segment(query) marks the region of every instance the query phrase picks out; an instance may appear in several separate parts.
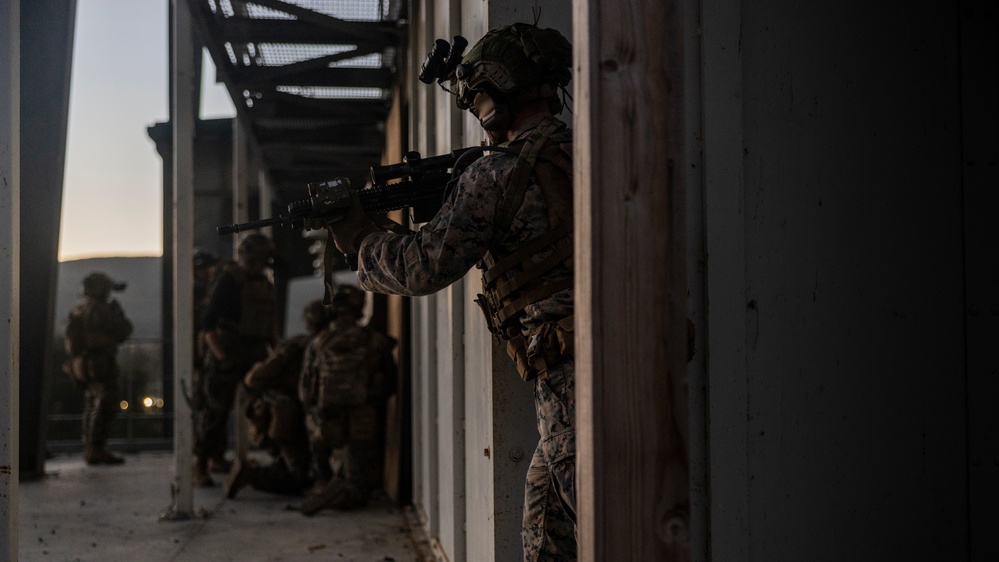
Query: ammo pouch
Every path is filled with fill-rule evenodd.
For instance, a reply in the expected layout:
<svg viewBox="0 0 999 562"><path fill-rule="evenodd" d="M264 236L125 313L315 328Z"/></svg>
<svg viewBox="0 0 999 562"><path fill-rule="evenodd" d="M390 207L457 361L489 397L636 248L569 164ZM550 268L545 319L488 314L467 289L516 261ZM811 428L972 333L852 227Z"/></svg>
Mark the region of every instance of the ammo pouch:
<svg viewBox="0 0 999 562"><path fill-rule="evenodd" d="M507 342L507 353L515 362L521 378L526 382L539 378L543 379L547 377L549 367L561 363L564 359L574 357L574 340L573 317L569 316L557 322L543 324L540 328L534 330L528 339L521 335L517 335Z"/></svg>

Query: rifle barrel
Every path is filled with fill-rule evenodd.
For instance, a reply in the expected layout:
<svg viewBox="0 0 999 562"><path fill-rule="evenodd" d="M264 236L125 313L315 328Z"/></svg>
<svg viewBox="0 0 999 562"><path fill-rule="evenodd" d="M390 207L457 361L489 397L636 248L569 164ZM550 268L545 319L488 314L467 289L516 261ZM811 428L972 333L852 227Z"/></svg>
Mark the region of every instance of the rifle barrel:
<svg viewBox="0 0 999 562"><path fill-rule="evenodd" d="M238 223L230 225L217 226L217 231L219 235L225 235L232 234L248 230L253 230L270 226L286 224L291 222L292 218L288 215L281 215L276 217L243 223Z"/></svg>

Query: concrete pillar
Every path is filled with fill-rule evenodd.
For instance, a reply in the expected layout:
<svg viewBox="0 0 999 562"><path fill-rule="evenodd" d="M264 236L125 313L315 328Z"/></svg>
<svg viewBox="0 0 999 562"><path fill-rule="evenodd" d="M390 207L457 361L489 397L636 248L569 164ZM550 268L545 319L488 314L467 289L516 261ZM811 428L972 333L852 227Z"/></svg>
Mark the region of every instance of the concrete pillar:
<svg viewBox="0 0 999 562"><path fill-rule="evenodd" d="M0 0L0 546L0 561L6 562L18 560L18 413L19 285L19 158L20 68L19 57L20 19L19 0Z"/></svg>
<svg viewBox="0 0 999 562"><path fill-rule="evenodd" d="M20 247L20 262L31 265L20 269L21 309L33 311L21 317L20 384L20 453L19 464L22 479L36 479L44 476L45 443L51 374L59 369L54 366L50 346L37 343L53 341L58 259L61 205L63 186L70 85L76 6L76 0L61 0L45 2L24 2L20 18L22 44L21 51L21 182L32 195L21 200L21 239L31 242Z"/></svg>
<svg viewBox="0 0 999 562"><path fill-rule="evenodd" d="M193 48L192 26L188 3L183 0L174 0L172 4L173 14L172 40L173 56L172 78L173 92L172 124L173 160L173 271L174 333L173 360L175 369L174 396L183 397L184 387L191 388L193 347L193 269L192 256L193 240L194 154L195 120L197 112L195 91L199 79L195 59L201 55ZM175 467L173 515L181 518L193 516L192 446L193 432L190 407L185 400L174 399L174 443Z"/></svg>

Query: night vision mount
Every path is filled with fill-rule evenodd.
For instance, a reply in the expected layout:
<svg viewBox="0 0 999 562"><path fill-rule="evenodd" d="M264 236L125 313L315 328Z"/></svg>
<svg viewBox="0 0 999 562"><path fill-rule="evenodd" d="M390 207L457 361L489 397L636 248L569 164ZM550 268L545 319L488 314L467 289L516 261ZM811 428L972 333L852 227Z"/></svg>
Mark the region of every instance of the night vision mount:
<svg viewBox="0 0 999 562"><path fill-rule="evenodd" d="M468 41L460 35L455 35L450 43L444 39L437 39L433 47L424 60L418 77L421 82L429 85L436 81L442 88L444 81L450 80L456 68L460 64L464 51L468 45Z"/></svg>

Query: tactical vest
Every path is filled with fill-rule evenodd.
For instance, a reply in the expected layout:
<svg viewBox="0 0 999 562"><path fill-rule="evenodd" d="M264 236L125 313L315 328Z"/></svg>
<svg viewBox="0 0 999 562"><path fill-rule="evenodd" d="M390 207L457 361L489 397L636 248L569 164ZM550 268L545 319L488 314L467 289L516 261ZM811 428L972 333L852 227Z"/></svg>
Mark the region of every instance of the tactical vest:
<svg viewBox="0 0 999 562"><path fill-rule="evenodd" d="M316 404L320 408L362 405L384 394L386 384L385 377L388 373L382 373L380 367L383 355L388 352L387 340L379 334L361 326L350 326L330 329L320 334L313 342L313 364L306 367L313 370L316 380L302 382L314 384L314 397L303 397L305 401Z"/></svg>
<svg viewBox="0 0 999 562"><path fill-rule="evenodd" d="M131 335L133 328L132 324L125 316L117 301L104 302L88 298L71 311L65 335L67 352L73 356L80 356L90 352L103 351L114 352L119 344L123 342Z"/></svg>
<svg viewBox="0 0 999 562"><path fill-rule="evenodd" d="M573 247L571 135L557 119L549 117L526 138L501 145L522 149L511 173L506 193L500 204L494 224L494 237L486 254L479 266L483 270L482 281L483 291L476 300L485 315L490 331L508 342L508 352L517 363L522 378L527 381L544 374L547 368L527 356L539 357L553 350L529 349L519 322L527 306L573 287ZM497 244L509 230L517 213L522 205L532 176L542 191L548 211L549 231L509 253ZM557 340L542 343L559 347ZM559 266L565 267L557 274Z"/></svg>
<svg viewBox="0 0 999 562"><path fill-rule="evenodd" d="M285 340L265 359L254 364L244 377L244 384L251 389L261 391L272 391L277 394L286 394L296 396L303 363L303 357L305 350L312 338L308 335L302 334Z"/></svg>
<svg viewBox="0 0 999 562"><path fill-rule="evenodd" d="M262 274L249 276L236 266L229 269L241 288L241 305L240 318L237 324L231 327L242 337L249 339L264 341L270 340L275 333L276 299L271 282Z"/></svg>

